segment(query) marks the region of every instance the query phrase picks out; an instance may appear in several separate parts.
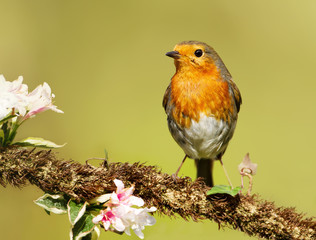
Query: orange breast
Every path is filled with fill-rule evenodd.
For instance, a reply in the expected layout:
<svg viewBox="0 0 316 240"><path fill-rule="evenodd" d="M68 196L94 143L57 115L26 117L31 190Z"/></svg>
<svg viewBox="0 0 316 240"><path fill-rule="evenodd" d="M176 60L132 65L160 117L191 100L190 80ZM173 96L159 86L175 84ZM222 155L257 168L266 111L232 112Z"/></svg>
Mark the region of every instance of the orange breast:
<svg viewBox="0 0 316 240"><path fill-rule="evenodd" d="M187 66L178 69L175 75L173 76L171 84L171 96L174 107L172 114L178 124L183 127L190 127L191 123L191 120L199 121L200 115L204 114L208 116L214 116L217 120L221 119L228 122L231 121L230 116L233 110L233 107L227 81L223 81L217 68L213 65L203 71L187 65Z"/></svg>

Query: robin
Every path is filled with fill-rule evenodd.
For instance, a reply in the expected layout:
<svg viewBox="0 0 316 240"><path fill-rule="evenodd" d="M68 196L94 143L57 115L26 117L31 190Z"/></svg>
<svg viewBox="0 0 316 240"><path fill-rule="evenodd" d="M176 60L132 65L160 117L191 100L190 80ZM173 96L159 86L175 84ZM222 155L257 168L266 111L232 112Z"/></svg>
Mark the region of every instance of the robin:
<svg viewBox="0 0 316 240"><path fill-rule="evenodd" d="M194 41L185 41L176 45L173 51L165 53L167 56L173 58L176 68L176 72L172 78L170 84L166 90L163 100L163 106L167 115L168 126L171 134L180 147L184 150L185 156L175 174L177 176L186 158L188 157L195 160L197 171L197 177L202 177L208 186L213 186L212 170L214 161L219 159L229 183L232 186L222 161L222 157L234 132L236 126L238 114L242 100L241 95L228 70L219 56L212 47L202 42Z"/></svg>

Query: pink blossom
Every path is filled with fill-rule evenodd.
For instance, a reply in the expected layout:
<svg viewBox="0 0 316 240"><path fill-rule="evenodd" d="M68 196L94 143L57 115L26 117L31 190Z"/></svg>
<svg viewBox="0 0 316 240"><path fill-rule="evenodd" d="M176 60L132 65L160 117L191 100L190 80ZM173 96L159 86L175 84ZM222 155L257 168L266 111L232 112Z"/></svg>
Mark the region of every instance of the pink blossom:
<svg viewBox="0 0 316 240"><path fill-rule="evenodd" d="M63 111L59 110L53 103L52 101L55 96L52 94L50 86L46 82L40 85L30 93L28 93L28 86L22 83L23 81L23 77L19 75L18 79L11 82L5 80L4 76L0 74L0 120L6 117L9 113L16 114L23 121L39 113L47 110L51 110L59 113L63 113Z"/></svg>
<svg viewBox="0 0 316 240"><path fill-rule="evenodd" d="M115 215L111 209L111 208L108 207L107 209L101 211L99 215L93 218L92 222L95 224L97 224L101 221L103 225L105 230L108 230L110 227L112 225L114 229L120 232L124 231L125 230L125 226L123 224L121 219Z"/></svg>
<svg viewBox="0 0 316 240"><path fill-rule="evenodd" d="M244 173L248 174L255 175L257 171L258 164L252 162L249 156L249 153L247 153L244 158L241 164L238 165L238 169L241 175L244 175Z"/></svg>
<svg viewBox="0 0 316 240"><path fill-rule="evenodd" d="M129 206L135 205L136 206L140 207L144 205L144 201L141 198L133 196L134 186L132 186L129 188L124 188L124 186L123 182L117 179L115 179L114 182L117 187L117 188L116 192L113 192L111 196L108 204L112 206L116 206L122 204Z"/></svg>
<svg viewBox="0 0 316 240"><path fill-rule="evenodd" d="M55 95L51 93L51 89L49 85L45 82L44 81L43 85L40 85L30 93L28 94L27 105L26 110L27 108L27 113L24 117L23 120L25 120L41 112L43 112L47 110L51 110L59 113L63 113L64 112L60 110L56 107L58 106L53 105L52 100L55 96Z"/></svg>
<svg viewBox="0 0 316 240"><path fill-rule="evenodd" d="M112 226L115 230L122 232L124 231L127 235L130 235L130 229L132 229L139 238L143 239L144 235L142 231L146 226L154 225L156 221L154 217L148 214L149 213L158 210L154 207L148 208L136 208L131 206L135 206L139 207L144 205L144 202L141 198L133 196L134 186L125 189L122 181L115 179L114 182L117 187L116 191L109 195L107 194L101 196L93 201L104 203L105 209L100 211L100 214L93 219L94 224L102 223L106 231Z"/></svg>
<svg viewBox="0 0 316 240"><path fill-rule="evenodd" d="M25 108L27 103L26 101L27 97L26 97L28 89L27 85L23 84L22 85L23 77L20 76L17 80L10 82L5 80L4 76L0 74L0 97L1 95L0 102L0 120L4 118L9 114L13 112L14 110L18 112L25 112Z"/></svg>
<svg viewBox="0 0 316 240"><path fill-rule="evenodd" d="M147 208L134 208L124 205L120 205L120 206L114 209L116 215L121 218L122 221L125 227L125 228L124 232L128 235L132 235L130 233L130 229L132 229L137 236L142 239L144 238L144 234L143 234L142 230L144 230L145 226L150 226L155 225L156 221L154 217L148 214L149 212L153 212L157 210L155 207Z"/></svg>

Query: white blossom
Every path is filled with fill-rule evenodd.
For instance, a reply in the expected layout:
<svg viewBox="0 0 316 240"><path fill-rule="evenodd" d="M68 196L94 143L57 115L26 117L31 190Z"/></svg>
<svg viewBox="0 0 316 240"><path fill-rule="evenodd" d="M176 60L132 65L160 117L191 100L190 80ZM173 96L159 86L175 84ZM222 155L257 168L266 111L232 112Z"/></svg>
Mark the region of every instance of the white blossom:
<svg viewBox="0 0 316 240"><path fill-rule="evenodd" d="M3 75L0 75L0 120L4 118L11 113L14 109L17 111L24 111L27 104L27 93L28 89L27 85L23 84L22 85L23 77L20 76L17 80L16 80L12 82L6 81Z"/></svg>
<svg viewBox="0 0 316 240"><path fill-rule="evenodd" d="M121 218L125 228L124 232L129 235L130 235L130 229L132 229L137 236L142 239L144 238L144 233L143 235L142 230L144 230L145 226L150 226L155 225L156 221L154 217L148 214L149 212L153 212L157 210L155 207L151 207L149 210L146 206L146 208L134 208L122 205L118 207L114 209L113 209L115 214Z"/></svg>
<svg viewBox="0 0 316 240"><path fill-rule="evenodd" d="M144 205L144 201L140 198L132 195L134 190L134 186L125 189L122 181L115 179L114 182L117 187L116 191L112 193L108 200L105 204L106 208L105 210L101 210L99 215L96 216L92 221L96 224L100 223L103 224L105 230L107 230L112 226L116 230L120 232L124 232L128 235L130 235L130 229L132 229L137 236L142 239L145 237L142 231L146 226L150 226L154 225L156 221L154 217L148 214L149 213L158 210L154 207L148 208L136 208L132 206L136 206L139 207Z"/></svg>
<svg viewBox="0 0 316 240"><path fill-rule="evenodd" d="M23 77L19 75L18 79L11 82L10 81L6 81L3 75L0 75L0 120L6 117L10 114L16 114L23 121L39 113L50 109L54 111L60 113L64 112L60 110L54 105L53 105L52 101L55 96L51 92L50 86L46 82L40 85L30 93L28 93L28 86L22 83L23 81Z"/></svg>
<svg viewBox="0 0 316 240"><path fill-rule="evenodd" d="M134 186L132 186L129 188L124 188L124 186L123 182L117 179L115 179L114 182L117 187L117 188L116 192L113 192L110 198L110 200L108 204L112 206L123 204L129 206L135 205L136 206L140 207L144 205L144 201L141 198L133 196Z"/></svg>
<svg viewBox="0 0 316 240"><path fill-rule="evenodd" d="M100 214L98 216L94 217L92 221L94 224L98 224L100 221L103 225L105 230L109 230L110 226L112 225L114 229L120 232L123 232L125 229L125 227L121 219L112 211L110 207L109 207L105 210L101 210Z"/></svg>
<svg viewBox="0 0 316 240"><path fill-rule="evenodd" d="M55 96L55 95L51 93L51 89L49 85L45 82L44 81L43 85L40 85L30 93L28 94L27 99L27 103L26 110L27 114L24 116L23 120L25 120L39 113L47 110L51 110L59 113L63 113L63 111L59 110L56 106L52 104L52 100Z"/></svg>

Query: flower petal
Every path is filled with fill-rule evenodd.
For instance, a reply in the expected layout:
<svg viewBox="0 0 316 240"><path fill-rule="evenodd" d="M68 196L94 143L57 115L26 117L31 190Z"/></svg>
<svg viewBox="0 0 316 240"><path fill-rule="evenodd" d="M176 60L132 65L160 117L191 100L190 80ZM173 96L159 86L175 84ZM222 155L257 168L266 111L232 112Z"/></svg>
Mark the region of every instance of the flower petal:
<svg viewBox="0 0 316 240"><path fill-rule="evenodd" d="M130 194L131 196L134 191L134 186L132 186L129 188L124 189L125 191L125 195L129 196Z"/></svg>
<svg viewBox="0 0 316 240"><path fill-rule="evenodd" d="M113 220L112 225L117 231L122 232L125 230L125 227L121 219L117 217L116 217L114 221Z"/></svg>
<svg viewBox="0 0 316 240"><path fill-rule="evenodd" d="M141 228L138 227L138 228L133 229L134 233L141 239L144 239L144 235L142 231L141 232Z"/></svg>
<svg viewBox="0 0 316 240"><path fill-rule="evenodd" d="M116 193L117 191L117 193L122 191L124 188L124 184L121 180L115 179L114 182L117 188Z"/></svg>
<svg viewBox="0 0 316 240"><path fill-rule="evenodd" d="M130 229L129 227L126 227L124 231L124 233L130 236L131 236Z"/></svg>
<svg viewBox="0 0 316 240"><path fill-rule="evenodd" d="M109 205L114 205L112 204L116 205L120 203L118 196L115 192L113 192L110 197Z"/></svg>
<svg viewBox="0 0 316 240"><path fill-rule="evenodd" d="M144 200L141 198L133 196L130 196L128 200L128 202L131 206L134 205L140 207L144 205Z"/></svg>
<svg viewBox="0 0 316 240"><path fill-rule="evenodd" d="M104 221L103 224L105 230L108 230L109 228L111 223L109 222L111 221Z"/></svg>
<svg viewBox="0 0 316 240"><path fill-rule="evenodd" d="M92 219L92 221L94 224L98 224L103 218L103 216L104 215L100 214L98 215Z"/></svg>

